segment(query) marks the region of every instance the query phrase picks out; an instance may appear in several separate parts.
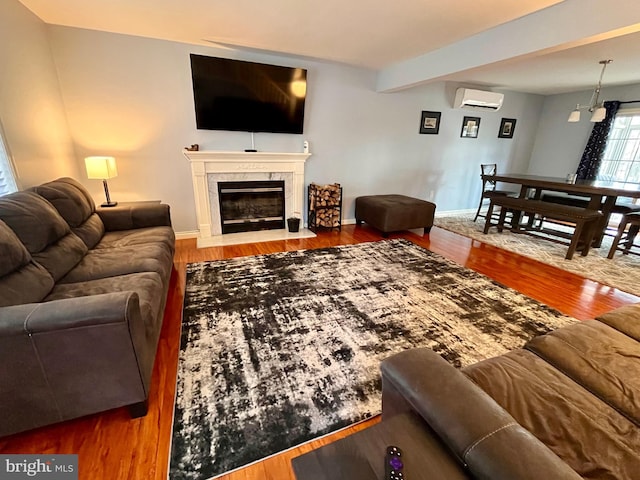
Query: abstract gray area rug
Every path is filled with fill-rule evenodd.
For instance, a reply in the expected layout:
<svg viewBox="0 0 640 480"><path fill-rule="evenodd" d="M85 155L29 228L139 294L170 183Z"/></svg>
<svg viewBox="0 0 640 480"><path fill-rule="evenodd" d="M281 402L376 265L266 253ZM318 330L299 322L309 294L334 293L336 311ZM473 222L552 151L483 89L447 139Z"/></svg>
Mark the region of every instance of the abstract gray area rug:
<svg viewBox="0 0 640 480"><path fill-rule="evenodd" d="M392 240L378 242L199 263L188 265L179 364L170 471L171 479L207 479L380 413L381 409L380 360L397 352L416 347L430 347L458 368L523 345L530 338L576 321L548 307L408 241Z"/></svg>
<svg viewBox="0 0 640 480"><path fill-rule="evenodd" d="M567 246L521 234L514 234L506 230L499 234L493 227L488 234L483 234L484 218L473 223L473 214L462 214L435 218L435 226L502 248L579 275L626 292L640 296L640 256L632 255L623 255L618 251L612 260L606 259L614 237L605 236L600 248L590 250L589 254L585 258L576 253L572 260L565 260Z"/></svg>

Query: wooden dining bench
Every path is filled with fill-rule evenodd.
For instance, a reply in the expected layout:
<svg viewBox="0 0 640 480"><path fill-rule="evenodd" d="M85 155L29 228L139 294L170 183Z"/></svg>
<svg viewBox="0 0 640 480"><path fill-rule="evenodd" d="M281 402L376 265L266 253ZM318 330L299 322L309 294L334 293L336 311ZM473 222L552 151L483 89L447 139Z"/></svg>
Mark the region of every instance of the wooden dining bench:
<svg viewBox="0 0 640 480"><path fill-rule="evenodd" d="M550 237L570 239L569 248L565 258L571 260L575 251L579 250L582 256L587 256L602 215L599 211L574 206L558 204L524 198L497 197L491 200L484 228L484 234L488 233L490 228L495 225L500 233L505 227L508 212L512 212L511 225L511 231L515 233L525 233L549 240L558 241ZM546 229L531 220L537 215L546 218L560 221L574 228L573 234L553 229ZM499 206L501 210L496 223L492 223L493 209ZM530 217L526 225L521 224L520 219L523 213Z"/></svg>

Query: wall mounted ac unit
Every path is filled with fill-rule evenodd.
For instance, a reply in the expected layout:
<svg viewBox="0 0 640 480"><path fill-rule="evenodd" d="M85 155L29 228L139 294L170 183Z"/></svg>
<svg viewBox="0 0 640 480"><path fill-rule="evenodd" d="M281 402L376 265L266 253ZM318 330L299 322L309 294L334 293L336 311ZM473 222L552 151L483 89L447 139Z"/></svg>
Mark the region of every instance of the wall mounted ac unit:
<svg viewBox="0 0 640 480"><path fill-rule="evenodd" d="M504 94L500 93L463 88L457 88L454 103L454 108L471 109L494 111L499 110L503 104Z"/></svg>

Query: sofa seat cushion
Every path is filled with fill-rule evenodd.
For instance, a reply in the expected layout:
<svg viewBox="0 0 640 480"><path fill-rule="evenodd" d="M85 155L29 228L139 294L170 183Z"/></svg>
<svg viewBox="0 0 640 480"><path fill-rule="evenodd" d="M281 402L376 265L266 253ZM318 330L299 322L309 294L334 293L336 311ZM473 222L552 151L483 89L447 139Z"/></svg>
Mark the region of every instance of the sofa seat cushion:
<svg viewBox="0 0 640 480"><path fill-rule="evenodd" d="M0 307L25 303L39 302L50 292L54 284L53 277L40 265L33 262L30 254L14 232L0 219Z"/></svg>
<svg viewBox="0 0 640 480"><path fill-rule="evenodd" d="M95 205L91 196L84 186L74 179L65 177L32 188L32 190L43 197L52 204L76 234L81 238L88 248L93 248L99 241L104 233L104 225L99 217L95 212Z"/></svg>
<svg viewBox="0 0 640 480"><path fill-rule="evenodd" d="M462 372L484 390L515 418L517 422L536 436L581 476L588 479L635 479L640 469L640 431L634 423L532 352L524 350L515 350L499 357L492 358L467 367Z"/></svg>
<svg viewBox="0 0 640 480"><path fill-rule="evenodd" d="M150 272L158 273L162 279L168 279L171 273L173 254L164 244L153 244L149 243L118 248L108 248L94 249L88 252L79 264L74 267L68 274L58 282L63 283L70 283L85 282L91 280L135 273Z"/></svg>
<svg viewBox="0 0 640 480"><path fill-rule="evenodd" d="M637 341L622 333L596 320L589 320L565 327L535 338L527 344L525 348L535 353L624 415L640 428L640 349Z"/></svg>
<svg viewBox="0 0 640 480"><path fill-rule="evenodd" d="M131 230L111 231L106 232L101 241L97 244L95 248L116 248L142 245L151 243L154 244L161 243L166 245L173 254L175 243L175 234L171 226L159 226Z"/></svg>
<svg viewBox="0 0 640 480"><path fill-rule="evenodd" d="M76 235L72 233L69 226L49 202L34 192L23 191L0 197L0 218L13 230L37 263L39 263L51 274L55 281L61 278L79 262L87 251L87 247Z"/></svg>
<svg viewBox="0 0 640 480"><path fill-rule="evenodd" d="M159 325L155 324L162 321L162 317L159 313L163 300L163 282L159 275L153 272L143 272L75 283L57 284L49 295L45 297L44 301L48 301L96 295L100 294L132 291L138 294L142 316L145 322L148 332L159 331Z"/></svg>

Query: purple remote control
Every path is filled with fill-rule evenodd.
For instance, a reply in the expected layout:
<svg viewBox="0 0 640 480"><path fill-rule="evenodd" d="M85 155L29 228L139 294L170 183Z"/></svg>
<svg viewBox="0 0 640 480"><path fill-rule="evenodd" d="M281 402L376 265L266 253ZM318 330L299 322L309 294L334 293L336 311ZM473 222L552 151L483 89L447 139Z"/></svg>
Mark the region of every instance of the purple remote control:
<svg viewBox="0 0 640 480"><path fill-rule="evenodd" d="M385 480L404 480L403 466L404 468L402 450L395 446L389 446L386 451L385 462Z"/></svg>

